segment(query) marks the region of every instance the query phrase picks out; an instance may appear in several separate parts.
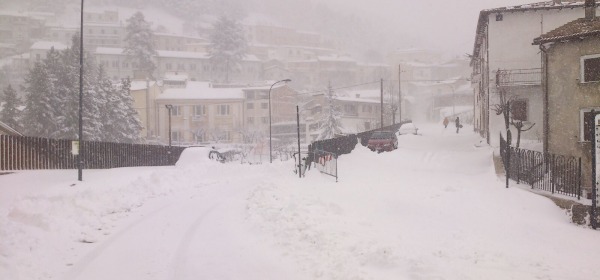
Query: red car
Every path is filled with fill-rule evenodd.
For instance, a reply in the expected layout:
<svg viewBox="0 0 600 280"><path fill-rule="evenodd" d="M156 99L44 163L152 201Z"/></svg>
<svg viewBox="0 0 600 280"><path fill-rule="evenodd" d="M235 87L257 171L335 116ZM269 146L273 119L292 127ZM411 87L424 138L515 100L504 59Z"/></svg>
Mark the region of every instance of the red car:
<svg viewBox="0 0 600 280"><path fill-rule="evenodd" d="M391 151L398 148L398 141L397 137L395 133L390 131L375 131L372 135L368 141L367 147L371 150L380 152L385 151Z"/></svg>

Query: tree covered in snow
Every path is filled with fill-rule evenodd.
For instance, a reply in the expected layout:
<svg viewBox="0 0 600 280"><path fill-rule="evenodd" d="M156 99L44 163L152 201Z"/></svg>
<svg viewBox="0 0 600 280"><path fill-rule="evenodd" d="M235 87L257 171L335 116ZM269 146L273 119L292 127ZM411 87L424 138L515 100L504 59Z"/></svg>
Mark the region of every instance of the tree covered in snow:
<svg viewBox="0 0 600 280"><path fill-rule="evenodd" d="M143 14L138 11L127 20L126 31L127 33L125 39L126 47L125 45L124 53L127 57L128 61L132 62L133 69L138 69L146 72L151 77L156 67L153 61L153 57L157 55L157 53L153 45L153 34L151 28L151 24L146 21Z"/></svg>
<svg viewBox="0 0 600 280"><path fill-rule="evenodd" d="M342 126L340 121L341 117L341 113L339 107L334 104L334 95L330 85L329 84L327 99L327 109L326 113L322 115L323 117L320 121L319 134L317 140L331 139L338 135L342 133Z"/></svg>
<svg viewBox="0 0 600 280"><path fill-rule="evenodd" d="M47 58L36 64L30 71L25 81L26 105L23 118L23 127L26 135L42 137L65 139L76 139L79 132L79 98L80 94L79 85L79 36L74 36L72 47L60 52L51 49L47 54ZM83 99L82 108L83 130L83 140L94 141L140 142L141 124L133 107L133 100L129 92L129 82L124 86L115 86L106 76L102 67L98 67L88 55L84 52Z"/></svg>
<svg viewBox="0 0 600 280"><path fill-rule="evenodd" d="M3 91L3 97L0 101L4 104L0 108L1 109L0 114L0 121L6 124L15 129L19 130L19 116L20 112L17 107L20 106L20 100L17 95L17 92L13 89L10 83Z"/></svg>
<svg viewBox="0 0 600 280"><path fill-rule="evenodd" d="M105 107L105 126L103 130L110 138L106 139L108 141L126 143L136 143L142 141L140 134L142 130L142 124L137 116L137 112L133 107L133 99L130 93L131 82L127 79L122 81L119 85L113 86L108 79L104 78L100 80L103 85L102 88L107 97Z"/></svg>
<svg viewBox="0 0 600 280"><path fill-rule="evenodd" d="M235 69L239 69L240 63L245 57L247 50L247 42L245 37L243 28L240 23L237 22L222 15L213 26L213 32L210 37L210 43L208 47L208 51L211 62L218 69L222 69L225 73L224 81L229 83L229 72Z"/></svg>
<svg viewBox="0 0 600 280"><path fill-rule="evenodd" d="M61 105L56 98L55 94L54 85L47 68L44 63L36 62L28 74L25 79L25 87L24 89L26 94L25 109L23 113L23 131L26 135L42 137L53 137L55 133L59 130L57 114Z"/></svg>

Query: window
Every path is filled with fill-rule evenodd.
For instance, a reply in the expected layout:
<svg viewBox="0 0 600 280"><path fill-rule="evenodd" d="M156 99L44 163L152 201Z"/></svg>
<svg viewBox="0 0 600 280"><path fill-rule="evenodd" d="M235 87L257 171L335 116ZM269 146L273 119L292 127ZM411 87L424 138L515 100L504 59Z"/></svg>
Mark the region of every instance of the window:
<svg viewBox="0 0 600 280"><path fill-rule="evenodd" d="M167 70L171 70L172 66L171 63L166 63L166 66L165 66Z"/></svg>
<svg viewBox="0 0 600 280"><path fill-rule="evenodd" d="M182 139L182 135L180 131L172 131L171 134L171 140L174 142L180 142L184 139Z"/></svg>
<svg viewBox="0 0 600 280"><path fill-rule="evenodd" d="M222 116L226 116L230 114L230 105L217 105L217 115Z"/></svg>
<svg viewBox="0 0 600 280"><path fill-rule="evenodd" d="M248 117L247 119L247 123L250 124L254 124L254 117Z"/></svg>
<svg viewBox="0 0 600 280"><path fill-rule="evenodd" d="M264 109L268 109L268 103L261 103L261 108Z"/></svg>
<svg viewBox="0 0 600 280"><path fill-rule="evenodd" d="M265 124L269 123L269 118L267 117L262 117L261 120L263 124Z"/></svg>
<svg viewBox="0 0 600 280"><path fill-rule="evenodd" d="M510 107L512 118L516 120L524 121L528 121L528 110L527 101L525 100L515 100L510 103Z"/></svg>
<svg viewBox="0 0 600 280"><path fill-rule="evenodd" d="M254 109L254 103L247 103L247 109Z"/></svg>
<svg viewBox="0 0 600 280"><path fill-rule="evenodd" d="M202 116L206 115L206 110L205 105L195 105L194 108L194 115L197 116Z"/></svg>
<svg viewBox="0 0 600 280"><path fill-rule="evenodd" d="M196 64L190 64L190 70L195 71L196 69Z"/></svg>
<svg viewBox="0 0 600 280"><path fill-rule="evenodd" d="M590 112L593 110L597 111L595 112L600 112L600 108L587 108L585 109L581 109L580 112L580 141L586 141L584 142L591 141L592 139L592 129L594 129L594 113Z"/></svg>
<svg viewBox="0 0 600 280"><path fill-rule="evenodd" d="M503 14L499 14L501 13L497 14L496 15L496 21L503 21Z"/></svg>
<svg viewBox="0 0 600 280"><path fill-rule="evenodd" d="M171 116L180 116L181 114L180 106L172 106L171 112Z"/></svg>
<svg viewBox="0 0 600 280"><path fill-rule="evenodd" d="M596 82L600 81L600 54L593 55L582 56L580 62L581 66L581 76L580 78L582 83L592 82Z"/></svg>

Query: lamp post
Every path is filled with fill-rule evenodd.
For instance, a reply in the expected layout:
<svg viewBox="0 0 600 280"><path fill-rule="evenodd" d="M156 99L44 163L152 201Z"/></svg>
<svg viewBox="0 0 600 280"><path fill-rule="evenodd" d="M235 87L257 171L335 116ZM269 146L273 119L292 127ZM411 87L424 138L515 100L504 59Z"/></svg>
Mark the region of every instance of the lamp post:
<svg viewBox="0 0 600 280"><path fill-rule="evenodd" d="M269 118L269 149L270 163L272 163L272 131L271 122L272 124L271 115L271 91L274 85L275 85L281 82L291 82L291 79L283 79L285 80L280 80L272 84L269 90L268 95Z"/></svg>
<svg viewBox="0 0 600 280"><path fill-rule="evenodd" d="M83 104L82 106L83 100L83 50L83 20L84 16L83 12L84 4L84 0L81 0L81 14L80 37L80 51L79 56L80 63L79 90L79 131L78 136L79 152L77 157L78 165L78 180L82 182L83 157L83 147L82 143L83 139L83 123L82 112Z"/></svg>
<svg viewBox="0 0 600 280"><path fill-rule="evenodd" d="M171 147L172 143L171 122L171 113L173 106L174 105L168 104L164 106L167 108L168 112L168 116L169 122L168 126L169 142L169 147Z"/></svg>

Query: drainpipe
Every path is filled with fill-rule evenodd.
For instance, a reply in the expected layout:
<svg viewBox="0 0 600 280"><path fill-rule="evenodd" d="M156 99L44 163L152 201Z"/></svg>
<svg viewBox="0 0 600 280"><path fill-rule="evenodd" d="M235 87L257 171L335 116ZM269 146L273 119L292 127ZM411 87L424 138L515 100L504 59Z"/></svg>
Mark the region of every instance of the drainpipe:
<svg viewBox="0 0 600 280"><path fill-rule="evenodd" d="M544 154L547 154L549 150L549 112L548 108L549 104L548 89L548 66L547 48L543 44L539 44L539 48L542 54L542 77L543 99L543 135L544 133L543 142L543 150Z"/></svg>

